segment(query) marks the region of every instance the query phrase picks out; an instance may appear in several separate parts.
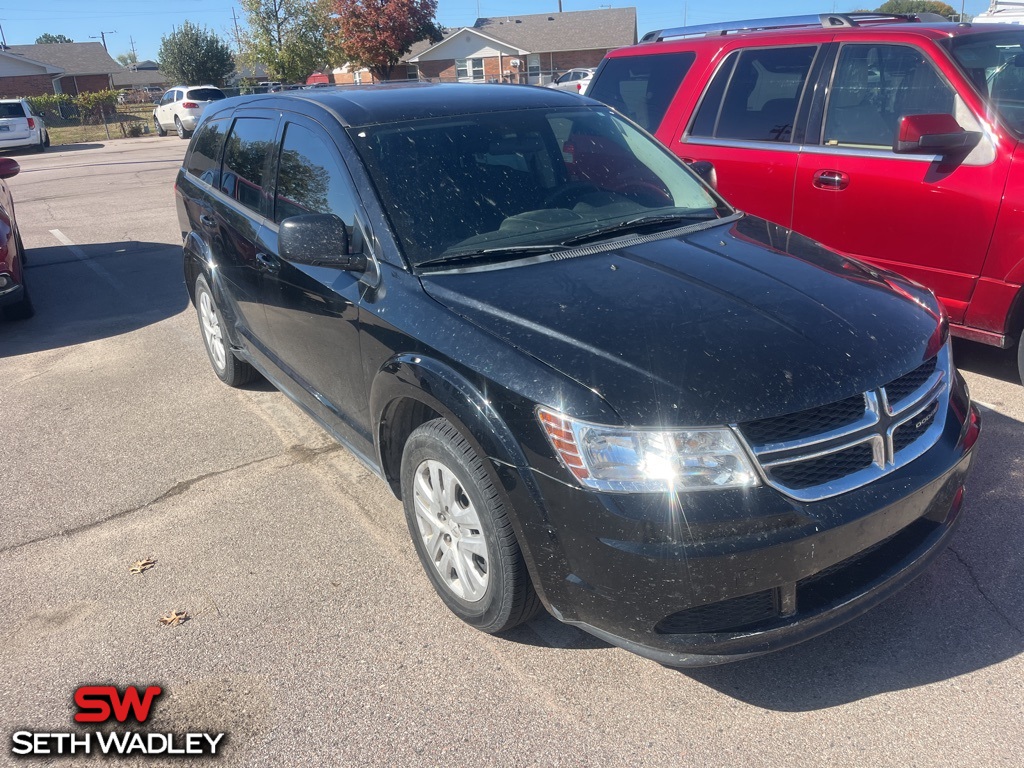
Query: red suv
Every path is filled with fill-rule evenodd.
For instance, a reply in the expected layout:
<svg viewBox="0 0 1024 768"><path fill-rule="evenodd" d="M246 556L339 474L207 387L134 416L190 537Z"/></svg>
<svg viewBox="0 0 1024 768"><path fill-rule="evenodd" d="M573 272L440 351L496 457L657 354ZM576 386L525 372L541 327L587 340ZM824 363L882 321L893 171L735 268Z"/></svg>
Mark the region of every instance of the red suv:
<svg viewBox="0 0 1024 768"><path fill-rule="evenodd" d="M906 275L935 290L947 310L954 335L1004 348L1019 344L1018 362L1024 379L1024 292L1024 146L1024 30L1017 26L954 24L932 15L909 16L853 13L757 20L665 30L647 34L640 44L608 53L586 94L607 103L651 131L683 160L712 162L719 190L738 207L803 233L833 248Z"/></svg>

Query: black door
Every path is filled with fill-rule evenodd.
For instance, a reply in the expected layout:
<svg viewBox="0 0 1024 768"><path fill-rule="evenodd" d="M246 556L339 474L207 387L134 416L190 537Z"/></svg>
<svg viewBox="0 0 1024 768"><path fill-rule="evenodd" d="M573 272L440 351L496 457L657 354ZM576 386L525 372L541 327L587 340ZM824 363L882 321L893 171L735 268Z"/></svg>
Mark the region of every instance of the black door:
<svg viewBox="0 0 1024 768"><path fill-rule="evenodd" d="M368 413L368 398L360 359L359 308L363 275L334 268L296 264L277 258L277 229L280 222L292 216L324 212L338 216L349 230L350 249L354 254L366 250L365 238L356 213L359 199L336 146L326 132L313 121L286 118L277 167L277 176L273 204L273 220L264 229L260 238L273 264L265 269L262 296L271 333L273 354L282 370L305 391L297 393L309 406L321 412L354 447L372 447Z"/></svg>
<svg viewBox="0 0 1024 768"><path fill-rule="evenodd" d="M237 117L226 139L222 169L216 182L219 192L232 200L215 205L214 224L218 254L218 266L227 298L236 317L236 329L256 348L265 353L268 337L266 314L259 302L260 284L263 266L257 258L258 250L256 245L271 205L268 189L277 127L277 116L266 117L255 114Z"/></svg>

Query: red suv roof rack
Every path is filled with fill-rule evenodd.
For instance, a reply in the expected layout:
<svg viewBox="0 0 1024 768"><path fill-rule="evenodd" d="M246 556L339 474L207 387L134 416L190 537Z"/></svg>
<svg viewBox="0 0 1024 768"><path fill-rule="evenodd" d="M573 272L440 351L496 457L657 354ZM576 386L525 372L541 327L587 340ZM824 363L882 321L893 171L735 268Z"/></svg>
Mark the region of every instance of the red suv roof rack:
<svg viewBox="0 0 1024 768"><path fill-rule="evenodd" d="M946 18L934 13L908 14L888 14L861 12L859 13L841 13L801 15L744 20L665 29L650 32L643 36L640 42L658 42L668 39L697 36L719 36L735 33L765 30L792 28L845 28L871 24L934 22L949 22Z"/></svg>

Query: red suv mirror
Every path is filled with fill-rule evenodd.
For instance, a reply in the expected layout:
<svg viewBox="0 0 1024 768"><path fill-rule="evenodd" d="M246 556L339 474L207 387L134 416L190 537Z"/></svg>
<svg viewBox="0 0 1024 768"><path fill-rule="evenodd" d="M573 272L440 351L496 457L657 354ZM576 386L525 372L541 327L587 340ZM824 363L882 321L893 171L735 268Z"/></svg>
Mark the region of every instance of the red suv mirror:
<svg viewBox="0 0 1024 768"><path fill-rule="evenodd" d="M905 116L900 119L897 137L893 144L893 151L897 153L921 153L944 154L960 151L965 153L978 144L982 136L980 132L964 130L951 114L922 114Z"/></svg>
<svg viewBox="0 0 1024 768"><path fill-rule="evenodd" d="M0 179L4 179L12 177L16 175L20 172L20 165L13 159L6 157L0 157Z"/></svg>

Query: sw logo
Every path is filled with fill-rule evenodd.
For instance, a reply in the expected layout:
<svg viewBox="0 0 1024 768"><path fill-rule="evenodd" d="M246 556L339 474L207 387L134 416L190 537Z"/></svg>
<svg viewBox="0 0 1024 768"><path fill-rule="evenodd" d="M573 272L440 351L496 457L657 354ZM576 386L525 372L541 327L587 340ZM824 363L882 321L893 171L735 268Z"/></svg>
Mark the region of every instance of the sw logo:
<svg viewBox="0 0 1024 768"><path fill-rule="evenodd" d="M81 723L99 723L106 722L113 716L118 722L123 723L131 716L139 723L144 723L148 718L150 709L155 698L163 693L162 688L158 686L148 686L141 698L137 688L130 686L126 687L122 695L114 686L94 686L81 686L76 690L74 700L80 711L74 717L75 721Z"/></svg>
<svg viewBox="0 0 1024 768"><path fill-rule="evenodd" d="M59 755L118 755L189 756L216 755L225 733L190 732L181 734L127 730L123 731L45 732L17 731L12 735L11 754L18 756ZM111 722L124 723L130 719L142 725L148 720L155 701L164 691L159 685L147 686L141 694L137 686L128 686L121 690L112 685L86 685L78 688L74 694L74 702L78 710L74 717L76 723L102 724Z"/></svg>

